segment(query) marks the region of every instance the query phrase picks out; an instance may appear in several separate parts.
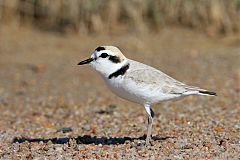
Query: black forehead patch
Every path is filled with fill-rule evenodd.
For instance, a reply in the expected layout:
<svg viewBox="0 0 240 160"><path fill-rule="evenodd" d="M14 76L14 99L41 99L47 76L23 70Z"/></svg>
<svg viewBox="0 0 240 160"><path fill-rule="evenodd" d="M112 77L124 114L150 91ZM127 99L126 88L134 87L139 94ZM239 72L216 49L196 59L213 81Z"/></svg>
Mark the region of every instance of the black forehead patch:
<svg viewBox="0 0 240 160"><path fill-rule="evenodd" d="M95 49L97 51L105 50L105 48L100 46Z"/></svg>
<svg viewBox="0 0 240 160"><path fill-rule="evenodd" d="M120 58L116 56L111 56L110 54L109 59L109 60L113 62L114 63L120 63L121 61L121 59Z"/></svg>

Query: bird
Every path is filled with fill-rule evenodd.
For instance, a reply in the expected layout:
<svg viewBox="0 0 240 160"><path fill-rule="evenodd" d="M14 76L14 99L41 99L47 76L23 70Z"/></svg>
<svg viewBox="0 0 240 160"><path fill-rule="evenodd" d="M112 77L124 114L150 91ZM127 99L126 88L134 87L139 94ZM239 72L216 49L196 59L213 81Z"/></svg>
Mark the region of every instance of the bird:
<svg viewBox="0 0 240 160"><path fill-rule="evenodd" d="M148 65L144 64L140 62L129 59L125 57L118 47L112 46L98 46L93 52L89 58L85 60L79 62L78 65L90 64L91 67L98 72L110 90L118 96L124 99L143 105L147 114L148 118L146 139L145 140L145 145L149 145L151 144L153 117L154 119L154 113L151 107L163 101L177 99L191 95L217 96L216 93L208 90L193 86L186 85L185 83L178 81L161 71Z"/></svg>

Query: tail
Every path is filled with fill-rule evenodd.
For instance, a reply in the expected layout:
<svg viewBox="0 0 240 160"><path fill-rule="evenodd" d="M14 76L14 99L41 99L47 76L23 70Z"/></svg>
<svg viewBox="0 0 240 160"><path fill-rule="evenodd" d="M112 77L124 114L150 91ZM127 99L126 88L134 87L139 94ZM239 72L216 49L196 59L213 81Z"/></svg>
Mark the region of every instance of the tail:
<svg viewBox="0 0 240 160"><path fill-rule="evenodd" d="M212 96L216 96L218 95L214 92L199 88L200 87L190 86L184 85L185 90L188 90L183 93L185 95L197 95Z"/></svg>
<svg viewBox="0 0 240 160"><path fill-rule="evenodd" d="M199 95L214 96L218 96L217 95L215 92L207 91L209 90L199 89L198 92Z"/></svg>

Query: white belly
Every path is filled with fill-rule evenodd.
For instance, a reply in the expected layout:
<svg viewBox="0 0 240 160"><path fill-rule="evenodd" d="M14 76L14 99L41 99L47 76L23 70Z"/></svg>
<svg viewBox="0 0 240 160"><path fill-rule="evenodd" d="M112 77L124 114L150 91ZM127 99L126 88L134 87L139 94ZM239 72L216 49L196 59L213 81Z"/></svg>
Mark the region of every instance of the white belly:
<svg viewBox="0 0 240 160"><path fill-rule="evenodd" d="M163 93L162 93L158 90L150 90L147 88L138 86L132 82L126 82L120 75L119 77L110 79L110 80L104 77L103 78L110 89L111 91L120 97L136 103L143 104L147 103L151 104L155 104L165 100L177 98L177 96L175 95L167 95Z"/></svg>
<svg viewBox="0 0 240 160"><path fill-rule="evenodd" d="M140 98L135 95L131 93L122 86L122 81L123 81L121 77L117 77L119 78L114 78L110 80L105 78L104 79L104 80L111 91L118 96L124 99L137 103L142 104L142 102Z"/></svg>

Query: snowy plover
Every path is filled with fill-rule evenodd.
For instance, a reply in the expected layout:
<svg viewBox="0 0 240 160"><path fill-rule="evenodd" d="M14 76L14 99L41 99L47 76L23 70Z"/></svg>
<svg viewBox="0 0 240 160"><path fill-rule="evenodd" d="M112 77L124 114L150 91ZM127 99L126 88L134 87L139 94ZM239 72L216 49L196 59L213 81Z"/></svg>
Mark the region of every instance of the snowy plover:
<svg viewBox="0 0 240 160"><path fill-rule="evenodd" d="M153 109L152 111L151 106L165 100L169 100L187 96L190 95L200 95L215 96L216 94L215 92L211 92L207 90L199 88L200 87L189 86L172 78L164 73L152 67L130 59L126 58L118 48L113 46L100 46L95 49L90 58L85 60L78 63L78 65L89 64L100 74L110 89L118 96L133 102L143 105L147 113L148 117L147 135L146 140L146 145L150 144L152 126L154 114Z"/></svg>

